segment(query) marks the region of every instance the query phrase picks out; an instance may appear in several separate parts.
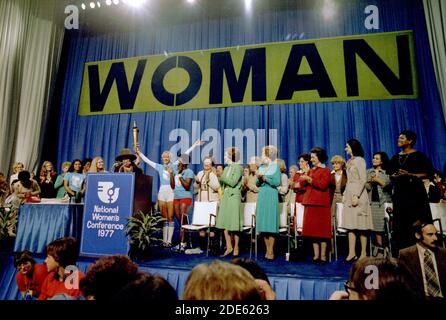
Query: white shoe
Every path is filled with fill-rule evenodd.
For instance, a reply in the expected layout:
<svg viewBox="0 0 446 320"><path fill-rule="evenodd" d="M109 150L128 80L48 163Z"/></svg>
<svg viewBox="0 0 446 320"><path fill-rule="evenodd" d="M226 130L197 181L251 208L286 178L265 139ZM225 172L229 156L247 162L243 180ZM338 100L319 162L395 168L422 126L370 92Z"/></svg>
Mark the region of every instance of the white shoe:
<svg viewBox="0 0 446 320"><path fill-rule="evenodd" d="M185 254L202 254L203 252L200 248L196 247L198 248L189 249L185 250Z"/></svg>

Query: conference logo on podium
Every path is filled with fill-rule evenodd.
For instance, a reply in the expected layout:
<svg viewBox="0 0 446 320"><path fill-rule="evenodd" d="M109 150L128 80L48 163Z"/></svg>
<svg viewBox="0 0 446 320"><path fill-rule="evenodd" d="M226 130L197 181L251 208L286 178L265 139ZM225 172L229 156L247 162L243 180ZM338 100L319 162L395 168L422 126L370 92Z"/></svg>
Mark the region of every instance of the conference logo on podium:
<svg viewBox="0 0 446 320"><path fill-rule="evenodd" d="M119 196L119 192L120 188L113 188L115 183L111 182L107 181L107 182L103 181L99 181L98 184L98 189L97 193L99 198L103 203L108 204L112 204L116 202L118 200Z"/></svg>

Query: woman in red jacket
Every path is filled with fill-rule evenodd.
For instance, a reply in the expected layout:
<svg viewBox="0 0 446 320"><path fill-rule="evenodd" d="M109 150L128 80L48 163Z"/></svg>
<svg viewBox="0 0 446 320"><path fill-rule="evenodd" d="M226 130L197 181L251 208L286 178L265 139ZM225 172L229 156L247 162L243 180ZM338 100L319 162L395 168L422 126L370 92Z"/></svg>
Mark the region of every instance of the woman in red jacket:
<svg viewBox="0 0 446 320"><path fill-rule="evenodd" d="M310 151L313 168L309 171L308 175L302 175L300 178L302 184L306 186L306 191L302 203L305 209L303 224L302 236L313 238L313 249L314 251L313 262L319 262L324 265L327 261L326 252L328 240L332 238L332 231L330 211L330 193L329 186L331 179L331 175L330 171L324 164L328 158L325 150L319 147L315 147Z"/></svg>

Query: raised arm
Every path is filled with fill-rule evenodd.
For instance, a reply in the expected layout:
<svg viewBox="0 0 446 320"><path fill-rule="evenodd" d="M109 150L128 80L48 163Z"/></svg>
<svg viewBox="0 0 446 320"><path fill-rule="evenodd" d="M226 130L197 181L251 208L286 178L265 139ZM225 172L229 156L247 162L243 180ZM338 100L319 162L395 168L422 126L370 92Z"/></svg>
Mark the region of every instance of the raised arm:
<svg viewBox="0 0 446 320"><path fill-rule="evenodd" d="M138 147L135 151L137 154L142 160L143 161L149 165L153 168L156 169L156 165L158 164L152 161L148 158L141 152L139 148Z"/></svg>

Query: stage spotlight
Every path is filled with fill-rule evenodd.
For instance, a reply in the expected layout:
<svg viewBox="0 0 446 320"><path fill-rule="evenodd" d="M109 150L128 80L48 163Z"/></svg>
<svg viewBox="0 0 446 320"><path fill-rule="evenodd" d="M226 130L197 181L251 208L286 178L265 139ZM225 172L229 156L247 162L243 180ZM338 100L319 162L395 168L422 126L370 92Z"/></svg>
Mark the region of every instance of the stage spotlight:
<svg viewBox="0 0 446 320"><path fill-rule="evenodd" d="M323 5L322 12L323 15L326 20L330 20L331 19L335 16L336 12L335 4L333 0L325 0Z"/></svg>
<svg viewBox="0 0 446 320"><path fill-rule="evenodd" d="M245 4L245 9L247 13L251 13L252 9L252 4L253 0L244 0Z"/></svg>
<svg viewBox="0 0 446 320"><path fill-rule="evenodd" d="M93 9L95 8L96 4L94 2L90 2L90 8Z"/></svg>
<svg viewBox="0 0 446 320"><path fill-rule="evenodd" d="M101 6L101 4L98 0L97 2L97 7L100 8Z"/></svg>
<svg viewBox="0 0 446 320"><path fill-rule="evenodd" d="M106 0L106 5L110 6L112 4L112 0Z"/></svg>
<svg viewBox="0 0 446 320"><path fill-rule="evenodd" d="M127 0L128 5L129 5L133 7L139 7L143 5L146 1L147 0Z"/></svg>
<svg viewBox="0 0 446 320"><path fill-rule="evenodd" d="M192 4L193 2L194 4L195 0L187 0L187 2Z"/></svg>
<svg viewBox="0 0 446 320"><path fill-rule="evenodd" d="M120 1L118 0L113 0L113 3L116 5L118 5Z"/></svg>
<svg viewBox="0 0 446 320"><path fill-rule="evenodd" d="M86 9L86 5L83 3L82 2L81 7L84 11Z"/></svg>

